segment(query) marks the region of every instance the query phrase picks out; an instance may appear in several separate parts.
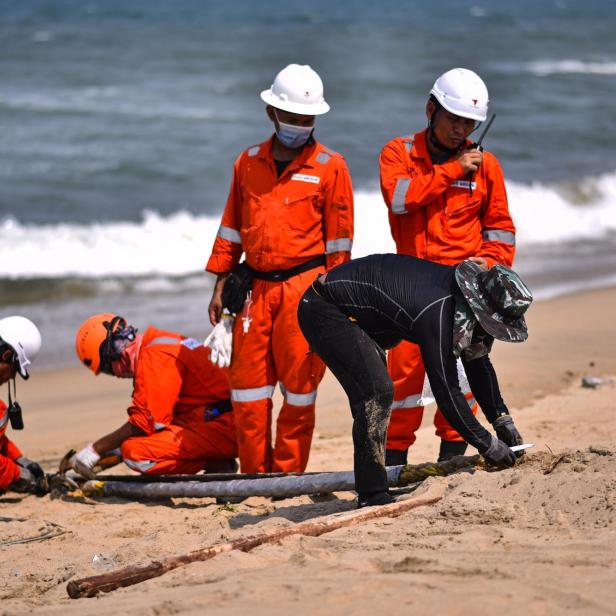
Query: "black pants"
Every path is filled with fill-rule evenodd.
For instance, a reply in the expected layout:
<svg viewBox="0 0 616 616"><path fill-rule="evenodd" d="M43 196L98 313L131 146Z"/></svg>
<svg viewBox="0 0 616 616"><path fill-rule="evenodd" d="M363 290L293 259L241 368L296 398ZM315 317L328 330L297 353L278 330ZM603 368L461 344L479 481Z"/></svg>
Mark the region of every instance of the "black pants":
<svg viewBox="0 0 616 616"><path fill-rule="evenodd" d="M334 305L327 302L311 287L306 292L299 303L298 314L299 325L312 350L318 354L340 382L348 397L353 418L354 468L356 490L362 496L387 490L387 478L384 464L386 436L393 399L393 384L386 367L385 353L361 328L351 321Z"/></svg>

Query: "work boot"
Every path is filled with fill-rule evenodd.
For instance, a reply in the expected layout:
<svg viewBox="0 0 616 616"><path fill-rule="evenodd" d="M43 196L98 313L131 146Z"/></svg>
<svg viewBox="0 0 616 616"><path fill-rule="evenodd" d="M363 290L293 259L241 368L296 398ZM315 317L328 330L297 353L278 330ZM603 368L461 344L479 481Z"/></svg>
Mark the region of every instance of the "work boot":
<svg viewBox="0 0 616 616"><path fill-rule="evenodd" d="M377 492L365 494L358 494L358 502L357 509L366 507L384 505L392 503L396 500L388 491L380 491L382 492Z"/></svg>
<svg viewBox="0 0 616 616"><path fill-rule="evenodd" d="M467 444L465 441L451 441L441 440L440 448L439 453L438 462L446 461L456 456L462 455L466 452Z"/></svg>
<svg viewBox="0 0 616 616"><path fill-rule="evenodd" d="M385 453L385 466L390 466L407 465L407 458L408 450L399 450L387 449Z"/></svg>
<svg viewBox="0 0 616 616"><path fill-rule="evenodd" d="M218 459L208 460L204 470L209 474L214 473L229 474L233 474L237 473L239 466L235 459L231 458L232 459Z"/></svg>

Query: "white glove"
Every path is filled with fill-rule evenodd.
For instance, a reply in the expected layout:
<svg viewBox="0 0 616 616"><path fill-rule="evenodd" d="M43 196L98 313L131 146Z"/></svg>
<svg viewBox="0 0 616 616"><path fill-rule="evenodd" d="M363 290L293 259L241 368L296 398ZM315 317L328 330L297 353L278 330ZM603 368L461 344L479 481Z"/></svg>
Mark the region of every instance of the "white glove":
<svg viewBox="0 0 616 616"><path fill-rule="evenodd" d="M69 463L71 467L80 475L88 479L94 479L96 476L92 469L96 463L100 460L100 455L95 450L92 443L91 443L70 458Z"/></svg>
<svg viewBox="0 0 616 616"><path fill-rule="evenodd" d="M235 319L231 315L223 314L221 319L216 325L203 344L210 347L211 351L209 358L212 363L216 364L221 368L229 366L231 362L233 331L234 323Z"/></svg>

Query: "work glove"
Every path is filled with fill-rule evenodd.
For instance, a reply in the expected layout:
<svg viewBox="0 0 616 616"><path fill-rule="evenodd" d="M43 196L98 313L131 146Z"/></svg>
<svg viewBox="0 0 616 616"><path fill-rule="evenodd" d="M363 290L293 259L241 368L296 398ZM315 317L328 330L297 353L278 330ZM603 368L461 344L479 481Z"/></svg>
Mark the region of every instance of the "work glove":
<svg viewBox="0 0 616 616"><path fill-rule="evenodd" d="M39 464L35 462L24 456L20 456L14 460L17 465L23 468L28 470L36 479L40 479L44 477L45 473Z"/></svg>
<svg viewBox="0 0 616 616"><path fill-rule="evenodd" d="M20 466L20 477L8 488L11 490L20 493L29 493L41 497L48 493L46 482L44 475L37 477L27 468Z"/></svg>
<svg viewBox="0 0 616 616"><path fill-rule="evenodd" d="M93 468L100 459L101 456L96 452L92 444L90 443L80 451L72 456L69 461L69 466L80 475L88 479L94 479L96 476Z"/></svg>
<svg viewBox="0 0 616 616"><path fill-rule="evenodd" d="M480 453L489 464L498 467L511 467L515 465L516 459L515 453L511 450L509 446L491 434L492 441L490 445L487 449Z"/></svg>
<svg viewBox="0 0 616 616"><path fill-rule="evenodd" d="M235 318L229 314L223 314L221 319L216 325L203 344L210 347L211 351L209 358L211 362L222 368L229 366L231 362L233 331Z"/></svg>
<svg viewBox="0 0 616 616"><path fill-rule="evenodd" d="M510 447L523 444L524 442L523 438L517 429L510 415L502 415L495 420L492 424L499 439ZM523 450L515 453L518 458L525 454Z"/></svg>

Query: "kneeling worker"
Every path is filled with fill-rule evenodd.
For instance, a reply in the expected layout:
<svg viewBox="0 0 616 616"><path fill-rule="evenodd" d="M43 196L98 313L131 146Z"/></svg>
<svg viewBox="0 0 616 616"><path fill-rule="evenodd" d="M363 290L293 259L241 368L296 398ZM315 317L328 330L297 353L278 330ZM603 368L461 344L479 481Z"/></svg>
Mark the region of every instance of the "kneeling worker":
<svg viewBox="0 0 616 616"><path fill-rule="evenodd" d="M20 407L17 402L13 402L10 389L10 381L12 380L14 394L16 390L15 378L18 373L24 379L29 378L28 367L41 348L41 337L38 328L27 318L20 316L10 316L0 320L0 385L9 382L9 407L0 399L0 493L11 491L41 495L47 493L42 485L44 473L39 464L26 458L19 449L5 434L9 421L13 430L21 430L24 426Z"/></svg>
<svg viewBox="0 0 616 616"><path fill-rule="evenodd" d="M499 264L485 271L476 263L467 260L456 266L447 266L404 255L371 255L339 266L318 278L302 297L298 312L299 324L312 349L316 351L338 379L348 395L353 416L354 467L359 506L386 504L394 499L388 492L385 465L385 444L393 397L393 383L387 371L384 351L405 339L418 345L436 401L447 420L490 464L513 467L516 457L509 447L523 442L501 397L495 373L488 356L494 338L518 343L528 337L523 315L533 299L530 291L513 271ZM456 366L456 356L460 356L473 394L499 438L492 435L475 418L460 388Z"/></svg>
<svg viewBox="0 0 616 616"><path fill-rule="evenodd" d="M128 421L116 430L98 439L73 456L71 466L79 473L87 477L94 477L93 469L102 457L119 448L124 463L135 471L154 475L169 474L192 474L204 470L208 472L235 472L237 451L235 428L231 410L228 371L214 365L208 360L209 350L196 340L150 326L142 335L122 317L110 312L89 317L79 328L76 338L76 350L80 361L97 375L102 372L120 378L133 378L134 387Z"/></svg>

